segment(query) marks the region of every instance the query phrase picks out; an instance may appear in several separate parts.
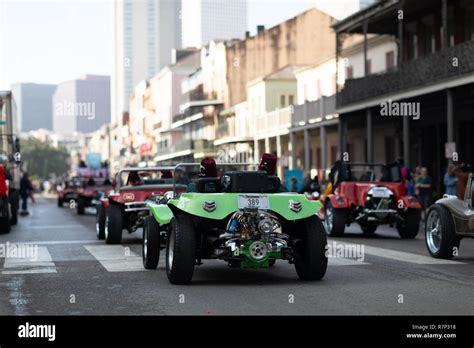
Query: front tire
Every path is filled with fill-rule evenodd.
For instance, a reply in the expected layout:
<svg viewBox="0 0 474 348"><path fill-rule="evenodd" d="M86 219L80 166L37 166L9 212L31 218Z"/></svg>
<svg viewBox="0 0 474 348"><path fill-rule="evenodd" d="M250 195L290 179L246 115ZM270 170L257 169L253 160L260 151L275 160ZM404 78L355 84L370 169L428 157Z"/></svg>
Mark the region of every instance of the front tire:
<svg viewBox="0 0 474 348"><path fill-rule="evenodd" d="M57 202L57 206L61 208L63 207L63 199L59 197L58 196Z"/></svg>
<svg viewBox="0 0 474 348"><path fill-rule="evenodd" d="M97 238L102 241L105 237L105 233L106 215L106 210L102 204L98 204L96 208L97 212L96 213L96 232Z"/></svg>
<svg viewBox="0 0 474 348"><path fill-rule="evenodd" d="M295 256L295 269L300 279L305 280L319 280L323 278L327 269L328 260L326 254L327 236L323 224L317 216L313 216L301 222L302 237L302 241Z"/></svg>
<svg viewBox="0 0 474 348"><path fill-rule="evenodd" d="M450 259L455 255L455 248L459 248L459 243L460 239L456 236L454 222L449 210L441 205L435 204L429 209L427 216L427 221L425 227L425 242L430 255L435 258Z"/></svg>
<svg viewBox="0 0 474 348"><path fill-rule="evenodd" d="M370 222L366 222L368 223L360 223L361 231L362 229L363 234L369 236L374 234L377 229L378 225L376 223Z"/></svg>
<svg viewBox="0 0 474 348"><path fill-rule="evenodd" d="M402 239L411 239L415 238L418 233L421 216L421 211L418 209L408 209L405 218L405 222L401 223L397 223L397 229L399 234Z"/></svg>
<svg viewBox="0 0 474 348"><path fill-rule="evenodd" d="M328 235L332 237L339 237L343 236L345 229L346 222L348 214L348 209L334 208L330 201L327 202L324 221L325 223L325 228Z"/></svg>
<svg viewBox="0 0 474 348"><path fill-rule="evenodd" d="M171 226L166 253L166 270L169 281L173 284L188 284L191 282L195 266L196 238L193 222L191 217L186 215L178 215L173 218L171 222Z"/></svg>
<svg viewBox="0 0 474 348"><path fill-rule="evenodd" d="M158 265L159 261L160 253L160 236L159 225L152 215L146 217L143 228L142 253L143 264L145 269L156 269Z"/></svg>
<svg viewBox="0 0 474 348"><path fill-rule="evenodd" d="M78 215L84 215L85 213L85 200L83 198L79 197L76 203L76 210Z"/></svg>
<svg viewBox="0 0 474 348"><path fill-rule="evenodd" d="M117 244L121 243L122 238L123 222L122 210L120 206L114 205L110 205L107 211L107 227L105 231L105 239L107 244Z"/></svg>

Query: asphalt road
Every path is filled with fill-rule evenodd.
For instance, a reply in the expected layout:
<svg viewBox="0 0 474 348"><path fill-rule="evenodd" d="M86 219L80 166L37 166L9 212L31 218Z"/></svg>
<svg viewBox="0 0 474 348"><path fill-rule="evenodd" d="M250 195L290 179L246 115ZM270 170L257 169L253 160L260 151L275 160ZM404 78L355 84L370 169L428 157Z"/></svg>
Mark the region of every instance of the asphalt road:
<svg viewBox="0 0 474 348"><path fill-rule="evenodd" d="M315 282L303 282L298 279L293 265L280 261L272 269L252 270L229 269L223 261L204 261L204 265L196 267L192 284L187 286L173 286L167 280L162 252L159 268L155 271L144 271L141 262L141 231L128 235L124 232L122 246L110 246L96 239L94 209L84 216L77 216L74 210L56 207L56 200L41 198L30 209L32 215L22 218L10 234L0 236L0 245L7 243L26 243L38 246L38 259L33 261L11 257L0 258L0 315L7 315L189 315L220 315L224 314L271 315L416 315L474 315L474 239L464 239L461 243L460 256L451 261L438 261L428 256L421 231L415 240L400 240L395 229L380 228L374 237L367 238L362 236L357 226L351 226L346 237L337 239L338 243L354 243L364 247L364 257L359 261L353 258L331 258L325 279Z"/></svg>

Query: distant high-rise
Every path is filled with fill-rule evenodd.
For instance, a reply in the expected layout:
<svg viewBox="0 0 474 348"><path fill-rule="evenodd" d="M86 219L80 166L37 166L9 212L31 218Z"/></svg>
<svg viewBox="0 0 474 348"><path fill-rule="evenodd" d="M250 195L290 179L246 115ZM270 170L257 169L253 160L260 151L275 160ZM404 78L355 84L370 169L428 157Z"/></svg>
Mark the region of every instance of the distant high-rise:
<svg viewBox="0 0 474 348"><path fill-rule="evenodd" d="M182 0L182 34L183 38L182 43L183 47L200 47L205 45L212 40L219 39L226 40L236 38L243 38L247 29L247 0Z"/></svg>
<svg viewBox="0 0 474 348"><path fill-rule="evenodd" d="M128 98L133 94L135 86L141 81L152 77L159 72L161 68L171 63L172 49L181 47L181 21L180 16L181 2L177 0L115 0L114 5L114 25L115 63L114 72L111 80L112 84L112 118L120 120L123 111L128 111Z"/></svg>
<svg viewBox="0 0 474 348"><path fill-rule="evenodd" d="M92 75L86 75L79 79L63 82L58 85L54 94L52 106L53 110L53 128L54 132L67 136L76 132L87 133L98 130L103 124L110 123L111 118L110 109L110 79L108 76Z"/></svg>
<svg viewBox="0 0 474 348"><path fill-rule="evenodd" d="M52 130L52 99L56 86L48 84L22 83L12 84L12 90L15 101L16 101L18 117L18 127L21 132L26 132L43 128L44 129Z"/></svg>
<svg viewBox="0 0 474 348"><path fill-rule="evenodd" d="M334 0L330 1L326 0L312 0L312 4L317 8L322 11L330 15L338 20L341 20L379 1L380 0Z"/></svg>

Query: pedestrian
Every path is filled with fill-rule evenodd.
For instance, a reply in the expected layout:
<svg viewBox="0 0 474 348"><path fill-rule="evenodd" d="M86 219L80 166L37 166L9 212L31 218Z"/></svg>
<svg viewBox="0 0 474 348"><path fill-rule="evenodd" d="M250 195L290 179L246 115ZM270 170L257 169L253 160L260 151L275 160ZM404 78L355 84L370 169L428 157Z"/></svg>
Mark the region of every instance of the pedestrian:
<svg viewBox="0 0 474 348"><path fill-rule="evenodd" d="M22 177L20 181L20 196L22 200L22 204L21 208L20 215L28 215L29 213L27 209L27 204L28 198L32 196L33 188L33 186L29 178L28 173L25 172Z"/></svg>
<svg viewBox="0 0 474 348"><path fill-rule="evenodd" d="M449 164L447 168L447 170L444 176L445 193L449 195L456 195L457 181L458 181L455 174L455 167L453 164Z"/></svg>
<svg viewBox="0 0 474 348"><path fill-rule="evenodd" d="M297 187L298 189L298 179L294 176L293 175L290 179L290 192L298 192Z"/></svg>
<svg viewBox="0 0 474 348"><path fill-rule="evenodd" d="M8 175L6 171L4 166L0 163L0 207L7 207L8 209L8 188L7 183Z"/></svg>
<svg viewBox="0 0 474 348"><path fill-rule="evenodd" d="M455 169L454 172L456 176L457 181L456 188L456 194L459 199L464 200L465 192L469 175L470 171L471 173L471 168L469 164L462 163L462 164Z"/></svg>
<svg viewBox="0 0 474 348"><path fill-rule="evenodd" d="M299 192L300 194L318 192L320 191L319 179L318 175L315 175L312 179L309 173L308 176L304 179L301 190Z"/></svg>
<svg viewBox="0 0 474 348"><path fill-rule="evenodd" d="M425 220L426 211L431 204L432 195L431 191L432 183L431 179L428 175L426 167L422 167L416 185L417 190L418 188L418 193L419 197L422 207L422 220Z"/></svg>
<svg viewBox="0 0 474 348"><path fill-rule="evenodd" d="M416 185L418 181L418 179L421 175L421 171L422 167L420 166L416 166L415 168L415 172L413 175L413 181L415 186L414 191L415 196L419 198L419 190L417 186Z"/></svg>

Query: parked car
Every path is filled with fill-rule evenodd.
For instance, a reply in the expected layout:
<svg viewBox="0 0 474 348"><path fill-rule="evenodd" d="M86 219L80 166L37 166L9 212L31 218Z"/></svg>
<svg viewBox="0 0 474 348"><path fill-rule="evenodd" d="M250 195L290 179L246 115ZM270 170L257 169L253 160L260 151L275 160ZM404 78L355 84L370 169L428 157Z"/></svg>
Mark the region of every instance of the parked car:
<svg viewBox="0 0 474 348"><path fill-rule="evenodd" d="M105 239L106 243L111 244L121 243L123 230L126 229L129 233L133 233L139 228L143 227L144 219L150 212L146 204L150 200L154 201L161 198L168 191L173 189L172 171L175 167L128 167L119 171L116 180L116 188L106 196L102 197L97 205L96 222L96 230L98 239Z"/></svg>
<svg viewBox="0 0 474 348"><path fill-rule="evenodd" d="M452 195L446 195L429 208L427 215L427 221L425 227L425 240L428 251L432 257L437 258L449 259L457 255L459 250L460 242L462 238L474 238L474 190L473 175L470 173L467 184L463 201L456 196Z"/></svg>
<svg viewBox="0 0 474 348"><path fill-rule="evenodd" d="M94 207L99 203L101 198L108 196L109 192L113 190L113 186L111 181L107 178L95 178L91 177L84 180L81 187L77 191L77 195L76 210L78 215L83 215L85 212L85 208L90 207Z"/></svg>
<svg viewBox="0 0 474 348"><path fill-rule="evenodd" d="M308 200L305 195L281 191L280 179L276 176L268 175L266 171L244 170L237 169L238 166L248 168L249 164L218 164L221 174L216 177L200 177L188 180L180 180L180 174L199 167L199 164L181 164L176 167L174 179L176 189L158 202L149 202L150 215L146 218L143 233L143 261L145 269L157 268L160 252L164 245L162 238L166 237L166 270L169 281L174 284L186 284L192 281L195 265L201 265L203 259L217 259L226 261L230 267L249 268L267 268L273 265L276 260L285 260L294 264L299 277L304 280L319 280L324 276L327 268L326 245L326 234L320 220L315 214L322 206L321 202ZM187 192L181 193L177 190L187 187Z"/></svg>
<svg viewBox="0 0 474 348"><path fill-rule="evenodd" d="M66 180L63 185L59 186L57 189L57 201L58 207L63 207L64 202L70 203L72 201L77 202L78 195L78 191L81 187L81 177L73 177L73 178Z"/></svg>
<svg viewBox="0 0 474 348"><path fill-rule="evenodd" d="M324 201L324 208L319 215L323 218L327 233L331 236L338 237L344 235L345 227L355 223L359 224L364 234L369 235L374 234L379 225L387 224L391 227L395 226L401 238L413 238L418 234L421 214L421 206L416 197L407 195L404 183L399 166L395 164L391 165L360 163L351 163L338 161L332 169L331 180L333 191Z"/></svg>

